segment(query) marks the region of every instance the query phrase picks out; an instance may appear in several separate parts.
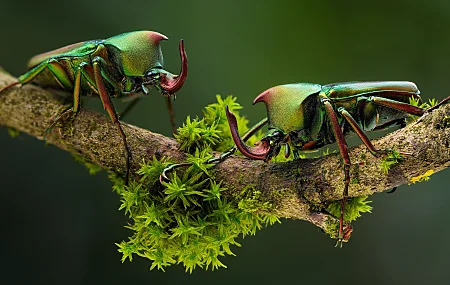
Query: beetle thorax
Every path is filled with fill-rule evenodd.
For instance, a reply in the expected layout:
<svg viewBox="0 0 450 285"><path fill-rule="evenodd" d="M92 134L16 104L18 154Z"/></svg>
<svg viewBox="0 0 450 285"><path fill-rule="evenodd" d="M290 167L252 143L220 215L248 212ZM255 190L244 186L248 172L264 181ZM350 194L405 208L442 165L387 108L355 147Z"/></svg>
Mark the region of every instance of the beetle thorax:
<svg viewBox="0 0 450 285"><path fill-rule="evenodd" d="M107 39L104 43L113 54L115 59L126 76L143 76L153 68L163 66L163 57L159 41L168 39L157 33L148 31L127 33Z"/></svg>
<svg viewBox="0 0 450 285"><path fill-rule="evenodd" d="M321 86L316 84L302 83L297 84L293 84L277 86L267 90L259 95L254 101L254 103L260 102L264 102L266 106L269 122L269 127L275 129L279 130L286 134L295 131L305 129L309 124L306 119L310 118L309 114L310 110L314 111L315 104L311 104L311 99L316 99L316 95L320 90Z"/></svg>

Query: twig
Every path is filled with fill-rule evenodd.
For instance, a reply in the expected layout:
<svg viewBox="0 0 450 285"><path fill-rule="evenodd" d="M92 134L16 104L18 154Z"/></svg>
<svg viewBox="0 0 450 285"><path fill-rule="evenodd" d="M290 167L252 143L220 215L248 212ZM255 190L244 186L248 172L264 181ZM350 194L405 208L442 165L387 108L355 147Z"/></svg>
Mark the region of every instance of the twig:
<svg viewBox="0 0 450 285"><path fill-rule="evenodd" d="M229 189L227 195L236 197L245 186L251 185L262 192L262 199L273 201L275 214L287 218L307 220L325 230L329 230L329 222L337 222L328 214L316 212L312 210L342 198L344 173L340 155L336 153L321 158L302 160L285 163L266 163L247 159L241 156L233 156L216 167L216 178L223 181L223 185ZM443 106L406 127L374 141L374 145L379 148L389 148L412 154L396 165L386 174L380 169L382 158L374 158L363 145L350 149L352 183L349 189L349 197L365 195L386 191L403 184L408 184L412 178L431 170L437 172L450 166L450 104ZM125 173L125 150L116 127L110 122L106 115L82 109L75 118L67 120L58 128L47 135L47 142L82 157L111 171ZM28 85L21 87L14 87L0 94L0 124L17 129L39 139L55 117L70 106L70 96L53 91L47 91L32 85ZM178 143L173 139L124 123L123 127L128 139L133 156L131 170L137 170L141 161L156 158L168 157L178 162L183 161L185 155L178 150ZM0 70L0 88L17 79Z"/></svg>

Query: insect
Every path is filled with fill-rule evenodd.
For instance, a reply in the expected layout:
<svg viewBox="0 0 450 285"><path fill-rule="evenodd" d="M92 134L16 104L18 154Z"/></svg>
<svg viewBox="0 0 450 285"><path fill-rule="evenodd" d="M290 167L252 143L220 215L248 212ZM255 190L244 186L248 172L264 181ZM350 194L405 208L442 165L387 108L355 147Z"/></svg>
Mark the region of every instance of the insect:
<svg viewBox="0 0 450 285"><path fill-rule="evenodd" d="M322 85L307 83L292 84L276 86L265 91L255 98L253 103L264 102L266 106L269 129L266 135L252 147L247 145L239 135L236 118L227 108L226 112L233 139L240 152L251 159L269 161L273 157L279 154L281 147L285 146L285 156L289 157L292 151L295 158L299 158L299 152L317 149L325 145L336 142L343 160L345 179L340 217L340 222L337 245L342 247L342 243L348 239L351 232L347 232L343 225L344 209L348 192L350 177L349 171L351 163L345 136L353 132L356 133L372 154L377 156L386 151L375 148L364 132L384 129L397 124L404 125L408 114L420 116L449 100L445 99L435 107L427 110L409 104L409 98L420 99L419 90L414 83L401 81L375 81L373 82L351 82ZM259 123L258 128L264 126Z"/></svg>
<svg viewBox="0 0 450 285"><path fill-rule="evenodd" d="M129 96L136 93L142 93L148 96L148 87L153 86L161 93L166 96L171 113L170 100L183 85L188 73L188 62L183 40L180 40L179 48L181 60L181 71L179 75L175 75L163 69L163 57L160 42L169 38L159 33L151 31L136 31L118 35L104 40L95 40L82 42L74 44L34 56L28 63L29 71L19 77L17 82L12 83L0 89L0 93L15 85L24 85L33 81L42 86L66 90L73 92L73 106L59 115L53 122L46 132L50 131L55 124L68 114L77 114L80 108L80 95L84 95L94 93L99 95L104 107L113 123L117 125L126 150L126 169L125 181L128 182L131 154L127 140L115 109L111 101L111 97Z"/></svg>

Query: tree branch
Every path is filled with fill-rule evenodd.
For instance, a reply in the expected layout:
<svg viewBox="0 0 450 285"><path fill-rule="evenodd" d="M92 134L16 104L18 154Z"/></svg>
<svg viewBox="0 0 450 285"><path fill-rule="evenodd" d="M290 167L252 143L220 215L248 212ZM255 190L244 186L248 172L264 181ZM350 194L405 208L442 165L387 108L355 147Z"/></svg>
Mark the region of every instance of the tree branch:
<svg viewBox="0 0 450 285"><path fill-rule="evenodd" d="M343 165L339 153L334 153L321 158L300 160L286 163L266 163L247 159L241 156L233 156L217 166L216 178L223 181L223 185L229 189L227 195L236 197L245 186L251 185L262 192L262 199L269 200L273 203L275 213L282 217L306 220L329 232L330 222L336 223L336 219L325 213L319 213L312 210L342 198L344 183ZM379 168L383 158L374 158L363 145L350 149L352 183L349 189L349 197L369 195L409 183L412 178L431 170L438 172L450 165L450 104L447 104L398 131L389 134L373 142L377 148L389 148L413 154L395 166L386 174ZM47 135L47 142L72 153L80 156L111 171L125 173L125 150L116 126L104 115L82 109L74 119L69 119ZM0 94L0 125L11 127L42 140L42 135L56 117L64 110L70 107L70 95L54 91L47 91L32 85L28 85L21 87L14 87ZM132 171L138 169L140 161L154 158L169 157L176 161L182 162L185 155L178 150L178 143L173 139L124 123L123 127L128 139L132 154ZM17 80L0 70L0 88Z"/></svg>

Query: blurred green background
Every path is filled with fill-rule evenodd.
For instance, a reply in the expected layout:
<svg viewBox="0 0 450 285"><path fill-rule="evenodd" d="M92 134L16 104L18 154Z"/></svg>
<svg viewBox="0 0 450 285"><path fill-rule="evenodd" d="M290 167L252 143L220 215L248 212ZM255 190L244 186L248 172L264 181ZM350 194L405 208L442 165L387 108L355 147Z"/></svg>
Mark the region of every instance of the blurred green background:
<svg viewBox="0 0 450 285"><path fill-rule="evenodd" d="M285 221L244 239L241 248L232 248L237 257L228 256L222 259L228 268L213 272L197 270L192 275L186 274L181 266L168 267L166 273L148 270L151 263L140 258L121 264L115 243L127 238L131 232L123 227L127 222L124 212L118 212L119 202L104 172L93 177L67 153L25 135L13 140L8 135L5 127L0 127L1 181L1 262L0 271L4 284L187 284L273 284L277 283L322 284L445 284L448 280L450 250L448 221L450 196L448 182L449 170L433 175L429 182L401 187L393 194L379 194L372 197L374 210L354 223L354 235L342 250L333 248L334 242L312 225L302 221ZM448 86L450 59L450 1L413 1L168 1L18 1L4 0L1 5L0 65L15 75L23 74L28 59L33 55L75 42L108 37L124 32L136 30L155 30L168 36L171 40L163 43L166 69L177 73L179 69L178 40L184 38L189 59L189 77L175 104L176 118L179 125L187 115L200 115L202 107L215 100L215 94L237 96L251 122L255 122L265 115L264 105L251 106L252 99L267 88L284 83L301 82L327 83L345 81L382 80L407 80L415 82L422 91L423 98L443 98L449 95ZM153 90L152 96L141 101L125 121L167 135L171 134L164 99ZM101 111L100 100L90 99L83 105ZM114 102L119 110L124 108L124 103Z"/></svg>

